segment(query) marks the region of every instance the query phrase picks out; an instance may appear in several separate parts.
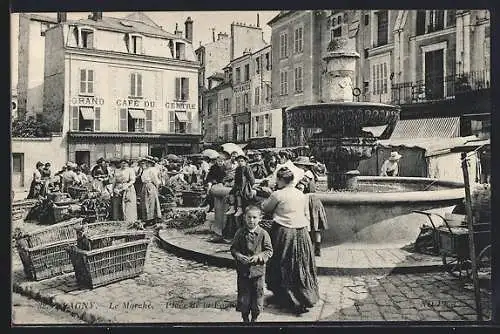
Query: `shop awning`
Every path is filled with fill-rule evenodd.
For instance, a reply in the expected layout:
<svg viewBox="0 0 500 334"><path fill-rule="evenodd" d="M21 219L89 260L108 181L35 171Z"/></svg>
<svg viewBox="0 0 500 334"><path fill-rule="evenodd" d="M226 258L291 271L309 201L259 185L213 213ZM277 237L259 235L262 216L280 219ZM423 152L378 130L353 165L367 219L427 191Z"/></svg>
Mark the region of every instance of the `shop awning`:
<svg viewBox="0 0 500 334"><path fill-rule="evenodd" d="M144 110L138 109L130 109L128 110L131 117L135 119L143 119L145 118L145 114Z"/></svg>
<svg viewBox="0 0 500 334"><path fill-rule="evenodd" d="M91 107L80 107L80 111L83 119L86 120L94 120L94 109Z"/></svg>
<svg viewBox="0 0 500 334"><path fill-rule="evenodd" d="M427 118L419 119L399 120L396 125L390 139L398 138L451 138L460 136L460 117L447 117L443 118Z"/></svg>
<svg viewBox="0 0 500 334"><path fill-rule="evenodd" d="M181 112L177 111L175 112L176 118L177 118L179 122L188 122L187 113L185 112Z"/></svg>

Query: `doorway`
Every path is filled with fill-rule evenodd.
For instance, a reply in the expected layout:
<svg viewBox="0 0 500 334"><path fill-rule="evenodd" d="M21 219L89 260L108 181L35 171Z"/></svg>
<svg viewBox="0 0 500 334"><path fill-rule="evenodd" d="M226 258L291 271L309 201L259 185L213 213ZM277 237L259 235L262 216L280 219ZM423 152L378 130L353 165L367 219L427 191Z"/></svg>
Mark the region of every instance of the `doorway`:
<svg viewBox="0 0 500 334"><path fill-rule="evenodd" d="M86 166L90 168L90 152L88 151L75 151L75 161L78 165L85 164L86 164Z"/></svg>
<svg viewBox="0 0 500 334"><path fill-rule="evenodd" d="M154 157L156 157L160 159L163 157L163 153L164 151L163 147L159 146L154 146L150 148L150 155Z"/></svg>
<svg viewBox="0 0 500 334"><path fill-rule="evenodd" d="M444 49L438 49L440 50L430 51L425 53L425 85L426 99L434 100L437 99L442 99L444 96Z"/></svg>
<svg viewBox="0 0 500 334"><path fill-rule="evenodd" d="M18 188L24 188L24 154L22 153L12 153L12 187L13 189Z"/></svg>

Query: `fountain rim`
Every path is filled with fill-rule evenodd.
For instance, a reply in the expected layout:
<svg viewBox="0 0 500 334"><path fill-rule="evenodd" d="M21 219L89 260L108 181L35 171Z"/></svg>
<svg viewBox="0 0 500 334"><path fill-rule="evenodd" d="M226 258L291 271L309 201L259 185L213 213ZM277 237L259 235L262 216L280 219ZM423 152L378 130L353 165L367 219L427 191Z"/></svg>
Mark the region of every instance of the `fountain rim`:
<svg viewBox="0 0 500 334"><path fill-rule="evenodd" d="M286 112L290 111L303 110L318 108L330 107L334 106L343 107L375 107L388 109L392 109L396 111L401 109L401 107L397 105L392 105L374 102L326 102L324 103L320 103L300 105L291 106L286 109Z"/></svg>
<svg viewBox="0 0 500 334"><path fill-rule="evenodd" d="M462 200L465 196L465 192L464 183L455 181L443 180L432 178L410 177L392 177L370 176L359 176L357 180L383 181L387 182L398 181L401 183L409 183L417 181L421 183L425 182L430 183L434 182L437 185L448 186L449 188L441 190L418 191L398 192L364 192L350 191L328 192L319 192L313 193L325 204L342 204L347 205L376 204L395 205L403 203L409 203L444 202L457 201ZM211 193L216 196L225 196L229 192L230 188L222 185L216 185L211 189Z"/></svg>

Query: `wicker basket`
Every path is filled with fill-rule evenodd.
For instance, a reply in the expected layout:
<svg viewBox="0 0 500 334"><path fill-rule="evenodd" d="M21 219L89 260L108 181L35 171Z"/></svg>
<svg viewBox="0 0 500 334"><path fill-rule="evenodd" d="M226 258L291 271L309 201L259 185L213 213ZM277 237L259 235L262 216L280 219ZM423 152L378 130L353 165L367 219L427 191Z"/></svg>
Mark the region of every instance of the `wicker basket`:
<svg viewBox="0 0 500 334"><path fill-rule="evenodd" d="M50 226L33 232L17 240L16 247L22 261L25 273L28 278L36 281L56 276L65 273L74 271L70 259L65 248L76 244L76 232L74 227L82 223L82 219L76 218L68 221Z"/></svg>
<svg viewBox="0 0 500 334"><path fill-rule="evenodd" d="M68 219L71 218L70 205L59 205L53 204L52 208L53 212L53 217L54 217L53 221L55 224Z"/></svg>
<svg viewBox="0 0 500 334"><path fill-rule="evenodd" d="M89 191L88 189L84 187L83 187L72 186L68 187L68 192L72 199L80 199Z"/></svg>
<svg viewBox="0 0 500 334"><path fill-rule="evenodd" d="M132 241L88 251L82 250L75 246L73 246L67 249L73 265L76 279L79 285L85 288L94 288L115 282L139 276L144 270L144 266L146 258L147 250L150 240L148 239L143 239Z"/></svg>

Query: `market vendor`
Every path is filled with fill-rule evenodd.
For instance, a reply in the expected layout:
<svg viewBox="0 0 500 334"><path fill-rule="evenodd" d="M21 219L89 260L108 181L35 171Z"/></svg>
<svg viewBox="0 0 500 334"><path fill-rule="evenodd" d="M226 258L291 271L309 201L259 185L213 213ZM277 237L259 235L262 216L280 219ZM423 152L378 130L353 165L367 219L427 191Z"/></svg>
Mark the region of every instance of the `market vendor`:
<svg viewBox="0 0 500 334"><path fill-rule="evenodd" d="M130 167L127 159L121 159L119 168L115 172L115 176L113 186L112 208L113 218L115 220L122 220L131 223L135 222L137 219L137 202L136 193L134 185L136 178L134 170Z"/></svg>
<svg viewBox="0 0 500 334"><path fill-rule="evenodd" d="M107 167L107 163L105 159L101 157L97 161L97 165L92 169L91 174L92 178L94 179L93 184L94 188L98 191L101 192L104 190L104 186L108 184L109 182L109 172Z"/></svg>
<svg viewBox="0 0 500 334"><path fill-rule="evenodd" d="M207 196L205 202L201 205L204 206L209 205L208 212L211 212L214 208L214 198L210 191L213 185L223 183L224 178L226 174L226 171L224 165L224 160L222 156L218 156L215 160L214 164L210 168L208 172L207 176L205 180L207 189Z"/></svg>
<svg viewBox="0 0 500 334"><path fill-rule="evenodd" d="M145 168L142 173L141 178L142 184L143 184L141 192L141 216L143 221L148 225L153 224L158 220L161 219L161 210L159 198L158 187L160 185L160 181L157 176L157 173L154 167L156 163L154 159L147 157L142 159L145 164Z"/></svg>
<svg viewBox="0 0 500 334"><path fill-rule="evenodd" d="M381 171L380 176L398 176L399 168L398 163L402 156L397 152L391 152L391 153L389 157L383 164L381 168Z"/></svg>
<svg viewBox="0 0 500 334"><path fill-rule="evenodd" d="M74 170L74 165L70 163L68 163L66 167L66 171L63 173L61 177L62 181L62 185L61 189L63 193L67 193L68 192L68 188L74 184L78 183L79 178L78 177Z"/></svg>
<svg viewBox="0 0 500 334"><path fill-rule="evenodd" d="M33 175L32 182L31 181L30 189L28 194L27 199L36 199L40 196L42 195L43 191L42 176L41 171L44 165L42 162L37 162L36 165L35 169L32 175Z"/></svg>

